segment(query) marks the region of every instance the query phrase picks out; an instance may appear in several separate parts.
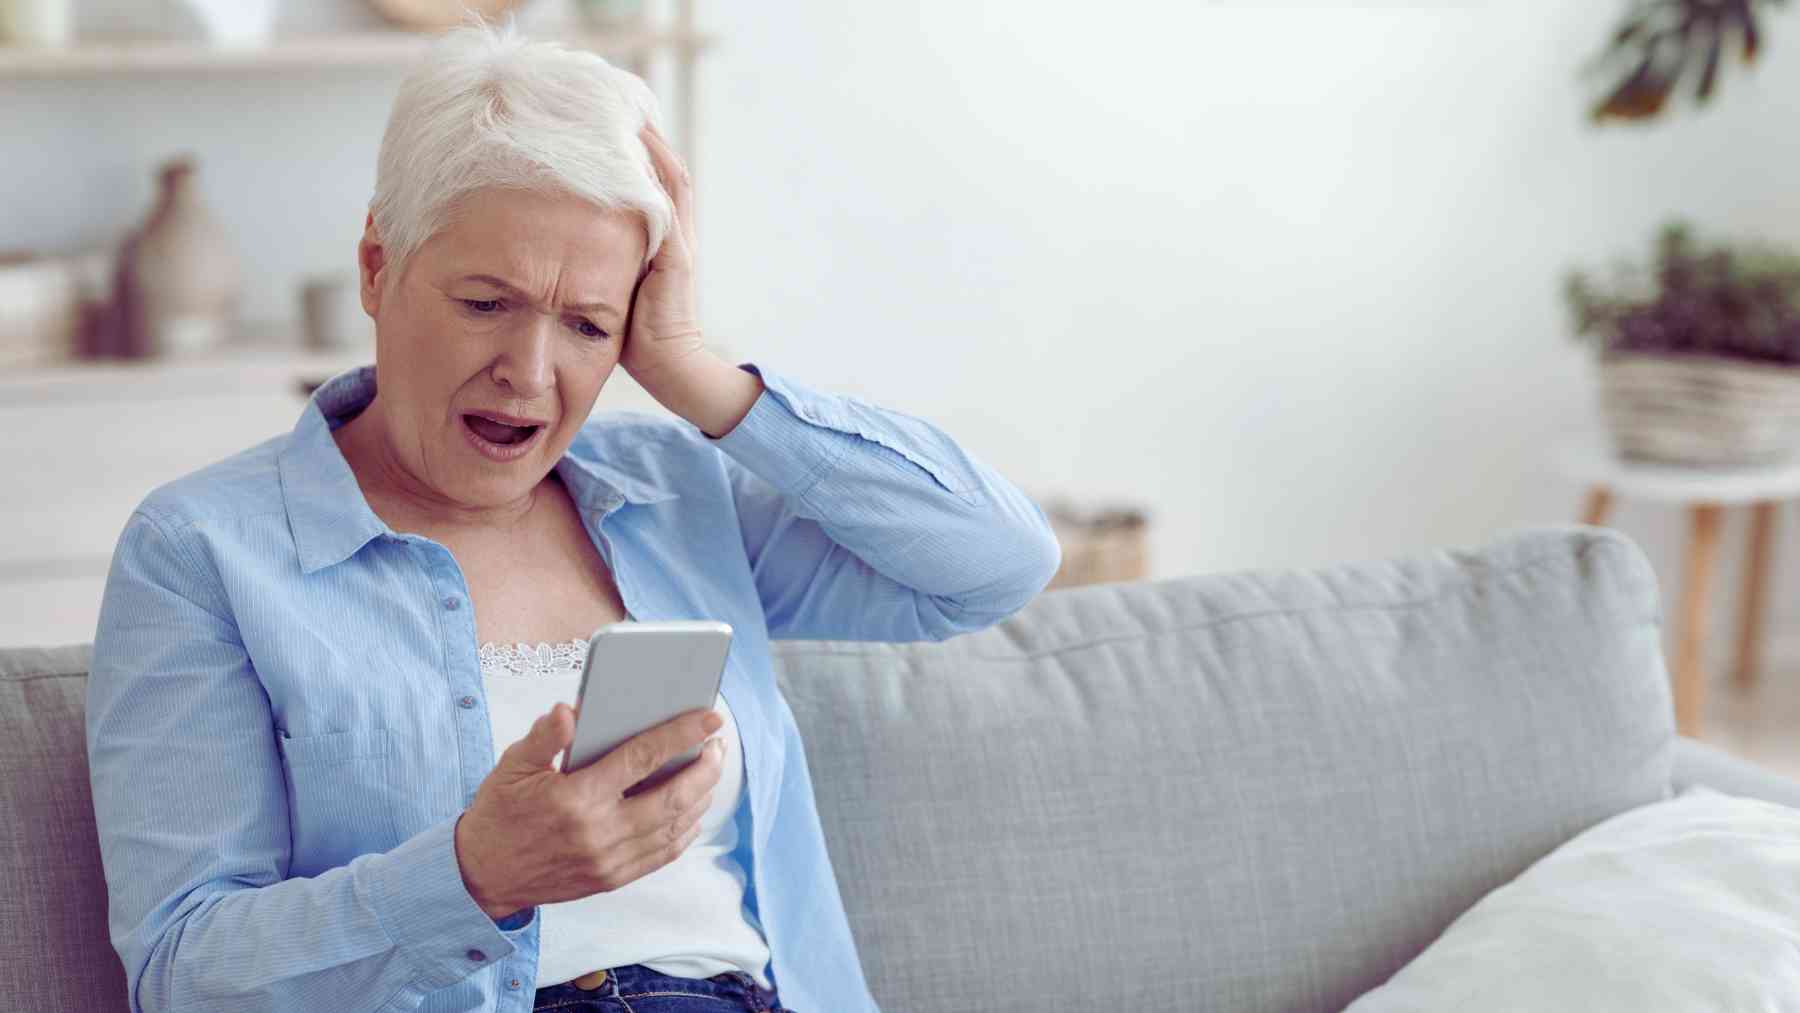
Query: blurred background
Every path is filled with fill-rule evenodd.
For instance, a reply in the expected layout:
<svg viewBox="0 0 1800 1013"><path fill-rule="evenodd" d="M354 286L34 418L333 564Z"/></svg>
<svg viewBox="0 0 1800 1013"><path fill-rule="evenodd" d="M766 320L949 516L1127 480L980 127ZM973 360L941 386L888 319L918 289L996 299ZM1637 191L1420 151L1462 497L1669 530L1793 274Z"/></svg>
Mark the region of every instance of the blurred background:
<svg viewBox="0 0 1800 1013"><path fill-rule="evenodd" d="M1068 582L1299 566L1476 544L1507 528L1604 516L1648 551L1663 582L1673 666L1701 680L1682 696L1690 728L1764 762L1800 769L1800 583L1788 565L1787 498L1800 495L1789 415L1786 244L1800 244L1800 190L1785 169L1800 147L1800 12L1767 2L1217 3L924 0L905 3L524 0L516 11L530 33L595 48L652 81L696 176L703 319L722 351L932 420L1049 506L1064 524ZM389 103L439 4L398 0L0 0L10 28L0 56L0 410L17 449L0 485L0 645L90 640L112 539L148 488L292 427L311 384L370 356L354 293L354 261ZM1629 377L1604 368L1630 351L1725 360L1745 375ZM1707 400L1695 439L1652 431L1694 390ZM619 373L597 407L644 407ZM1705 102L1695 99L1715 40L1720 53ZM1581 300L1568 298L1572 270L1591 274ZM1742 387L1737 407L1717 408L1717 390ZM1750 62L1740 13L1757 16ZM1687 59L1666 102L1658 84Z"/></svg>

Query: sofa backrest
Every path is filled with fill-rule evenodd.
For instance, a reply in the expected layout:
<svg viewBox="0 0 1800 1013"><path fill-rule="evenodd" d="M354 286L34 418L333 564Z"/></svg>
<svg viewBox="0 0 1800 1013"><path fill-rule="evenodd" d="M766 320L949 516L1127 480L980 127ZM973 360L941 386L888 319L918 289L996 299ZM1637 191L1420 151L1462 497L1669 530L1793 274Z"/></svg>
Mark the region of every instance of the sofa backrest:
<svg viewBox="0 0 1800 1013"><path fill-rule="evenodd" d="M0 650L0 923L9 928L8 952L0 964L0 1010L122 1010L127 1007L125 974L108 938L106 893L88 777L84 719L85 685L91 646L84 644L56 648Z"/></svg>
<svg viewBox="0 0 1800 1013"><path fill-rule="evenodd" d="M1050 592L996 627L940 644L778 643L781 686L801 731L828 845L871 986L885 1013L1009 1013L1055 1008L1158 1010L1336 1010L1398 969L1475 900L1584 827L1667 794L1673 726L1659 646L1653 574L1624 537L1589 528L1525 533L1482 549L1300 572L1246 573ZM106 936L106 897L89 795L82 714L89 647L0 651L0 914L21 931L0 970L0 1009L124 1009L124 976Z"/></svg>
<svg viewBox="0 0 1800 1013"><path fill-rule="evenodd" d="M801 729L827 843L872 991L886 1013L1019 1013L1048 1009L1335 1011L1386 979L1485 893L1587 826L1667 793L1674 731L1661 652L1653 571L1623 536L1591 529L1557 529L1510 536L1484 549L1300 572L1249 573L1068 589L1046 595L997 627L939 644L779 643L782 688Z"/></svg>

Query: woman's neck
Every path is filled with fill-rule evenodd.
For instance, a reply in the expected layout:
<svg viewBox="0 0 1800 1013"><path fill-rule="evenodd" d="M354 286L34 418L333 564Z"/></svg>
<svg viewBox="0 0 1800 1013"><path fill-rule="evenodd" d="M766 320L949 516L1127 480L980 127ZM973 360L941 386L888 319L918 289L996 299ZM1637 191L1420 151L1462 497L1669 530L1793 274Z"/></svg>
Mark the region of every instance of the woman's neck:
<svg viewBox="0 0 1800 1013"><path fill-rule="evenodd" d="M538 482L518 501L496 507L470 507L448 498L413 475L388 442L377 398L356 415L330 432L372 510L393 530L451 539L459 535L509 535L526 527L534 517L543 481ZM556 478L553 469L546 479Z"/></svg>

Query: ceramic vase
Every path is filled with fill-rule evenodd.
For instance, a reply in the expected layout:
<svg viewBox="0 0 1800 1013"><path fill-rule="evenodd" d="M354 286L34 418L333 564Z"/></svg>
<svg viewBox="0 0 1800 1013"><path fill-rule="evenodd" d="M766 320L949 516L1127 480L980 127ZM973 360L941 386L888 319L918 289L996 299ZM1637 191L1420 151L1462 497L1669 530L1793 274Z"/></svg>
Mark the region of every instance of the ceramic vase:
<svg viewBox="0 0 1800 1013"><path fill-rule="evenodd" d="M134 343L147 355L179 355L209 349L227 340L235 324L239 287L239 265L234 245L200 200L193 161L179 157L160 168L160 189L155 209L130 246L130 283L134 291Z"/></svg>

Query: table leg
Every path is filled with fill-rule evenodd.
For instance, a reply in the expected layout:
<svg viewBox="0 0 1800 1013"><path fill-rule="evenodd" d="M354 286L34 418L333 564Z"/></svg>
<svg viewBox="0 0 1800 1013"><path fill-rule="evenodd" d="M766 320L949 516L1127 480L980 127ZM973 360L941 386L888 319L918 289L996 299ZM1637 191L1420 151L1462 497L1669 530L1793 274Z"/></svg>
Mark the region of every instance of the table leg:
<svg viewBox="0 0 1800 1013"><path fill-rule="evenodd" d="M1603 525L1610 514L1613 500L1612 491L1605 486L1595 485L1589 490L1583 516L1583 523L1595 526Z"/></svg>
<svg viewBox="0 0 1800 1013"><path fill-rule="evenodd" d="M1677 729L1682 735L1695 736L1699 734L1704 694L1703 647L1706 639L1711 581L1717 554L1722 508L1716 504L1700 504L1691 507L1691 529L1687 552L1673 690Z"/></svg>
<svg viewBox="0 0 1800 1013"><path fill-rule="evenodd" d="M1758 674L1769 565L1777 516L1777 503L1765 501L1754 504L1752 525L1745 564L1745 580L1740 608L1740 622L1735 673L1737 684L1746 690L1754 685Z"/></svg>

